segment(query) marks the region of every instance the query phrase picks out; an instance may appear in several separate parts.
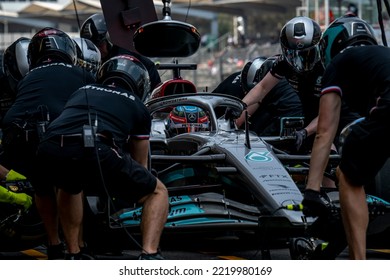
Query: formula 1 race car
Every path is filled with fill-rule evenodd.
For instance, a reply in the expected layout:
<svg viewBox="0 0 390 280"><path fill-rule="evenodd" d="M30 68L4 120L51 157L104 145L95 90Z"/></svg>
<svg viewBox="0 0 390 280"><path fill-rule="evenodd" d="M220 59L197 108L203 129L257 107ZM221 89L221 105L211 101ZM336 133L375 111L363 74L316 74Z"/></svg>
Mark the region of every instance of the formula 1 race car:
<svg viewBox="0 0 390 280"><path fill-rule="evenodd" d="M300 124L300 119L283 119L281 134L275 137L261 138L246 129L237 129L231 119L225 119L227 107L235 117L243 112L244 105L240 100L230 96L213 93L197 93L195 94L179 94L152 99L146 103L152 117L152 124L150 168L167 187L169 193L170 211L163 235L206 235L215 236L233 233L240 237L253 236L256 241L253 246L262 250L266 254L274 244L290 247L292 259L334 259L346 246L339 210L338 192L333 190L326 193L333 206L326 217L308 217L304 214L301 204L302 194L309 156L287 154L286 149L293 139L291 135ZM134 237L139 236L142 207L135 205L123 205L119 198L111 199L103 195L97 196L86 194L85 238L92 249L96 252L110 252L115 248L125 250L129 245L129 234ZM13 244L11 249L27 247L43 240L44 230L34 209L25 212L12 205L0 204L2 210L2 217L0 221L1 244ZM374 196L367 196L371 217L368 234L369 240L378 241L377 236L384 236L389 230L389 203ZM336 155L330 162L339 160ZM262 257L269 258L269 254Z"/></svg>
<svg viewBox="0 0 390 280"><path fill-rule="evenodd" d="M269 237L279 235L283 237L304 236L306 228L313 223L314 218L304 218L301 210L297 208L303 198L301 192L269 144L249 131L235 129L231 120L225 120L223 116L218 118L216 114L223 112L228 107L240 114L245 106L240 100L226 95L205 93L179 94L153 99L146 103L152 116L151 159L151 168L168 188L170 198L170 211L164 232L185 233L240 231L262 232L265 241ZM138 230L142 208L137 208L125 208L110 215L110 226ZM188 123L172 116L172 112L181 115L188 114L187 119L195 118L194 122ZM188 109L198 108L198 110L180 111L184 107ZM203 118L203 123L198 117L200 111ZM186 133L177 133L180 129ZM177 121L172 125L173 119ZM97 205L92 209L98 209Z"/></svg>
<svg viewBox="0 0 390 280"><path fill-rule="evenodd" d="M229 107L237 114L241 113L244 105L240 100L220 94L199 93L195 94L181 94L153 99L146 103L152 117L151 158L151 169L168 188L170 205L170 210L164 234L222 234L228 232L240 232L260 234L265 245L273 237L289 238L293 236L305 236L307 228L314 222L315 218L305 218L299 207L302 197L300 190L269 144L247 130L236 130L230 121L216 115ZM138 233L142 210L142 207L126 207L118 211L109 213L109 224L111 229L124 229L134 233ZM88 203L95 217L107 209L98 197L87 197ZM172 112L182 116L188 112L187 119L195 118L192 123L188 123L177 117L173 118ZM198 108L197 110L180 111L183 107ZM186 133L177 133L179 129ZM198 116L204 117L202 122ZM172 125L172 119L177 121Z"/></svg>
<svg viewBox="0 0 390 280"><path fill-rule="evenodd" d="M232 119L225 119L227 107L237 117L244 109L244 104L238 99L227 95L212 93L198 93L194 94L179 94L152 99L146 103L152 117L151 158L151 169L167 187L169 194L170 210L163 235L178 234L196 235L204 234L212 236L230 233L247 236L251 234L257 238L257 247L265 252L271 249L274 243L289 245L292 259L333 259L347 247L342 224L337 190L323 190L332 204L328 215L321 217L310 217L305 215L301 203L305 177L308 171L309 156L287 154L286 147L294 141L292 134L301 123L299 118L285 119L281 120L281 135L273 137L259 137L248 130L236 128ZM139 229L142 207L132 206L108 213L110 231L122 229L137 234ZM390 217L388 211L390 204L386 201L369 194L367 200L371 215L370 229L368 235L374 237L387 231L390 224L382 222ZM96 217L100 211L107 218L107 205L97 197L87 197L88 205ZM335 166L340 156L330 156L330 163Z"/></svg>

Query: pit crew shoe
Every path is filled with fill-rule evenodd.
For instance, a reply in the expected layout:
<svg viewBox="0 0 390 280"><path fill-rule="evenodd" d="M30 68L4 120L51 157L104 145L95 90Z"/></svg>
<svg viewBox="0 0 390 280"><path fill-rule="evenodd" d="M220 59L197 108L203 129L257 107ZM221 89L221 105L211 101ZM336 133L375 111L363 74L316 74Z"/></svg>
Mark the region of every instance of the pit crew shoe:
<svg viewBox="0 0 390 280"><path fill-rule="evenodd" d="M164 258L161 254L160 252L157 252L152 254L142 253L138 258L138 260L164 260Z"/></svg>
<svg viewBox="0 0 390 280"><path fill-rule="evenodd" d="M47 246L47 254L48 260L64 260L65 258L65 245L62 243L55 245L51 245Z"/></svg>
<svg viewBox="0 0 390 280"><path fill-rule="evenodd" d="M90 256L92 255L85 254L80 251L79 253L75 254L67 254L65 260L94 260L94 257Z"/></svg>
<svg viewBox="0 0 390 280"><path fill-rule="evenodd" d="M322 251L327 247L328 243L320 239L300 237L296 238L290 238L290 255L293 260L320 260L324 259L322 256Z"/></svg>
<svg viewBox="0 0 390 280"><path fill-rule="evenodd" d="M291 238L289 243L290 243L289 249L291 258L293 260L310 260L313 253L315 249L312 239L303 237L300 237L296 238Z"/></svg>
<svg viewBox="0 0 390 280"><path fill-rule="evenodd" d="M327 197L323 196L320 192L309 189L308 189L304 191L304 198L302 202L304 215L312 217L328 215L330 212L331 208L331 204Z"/></svg>

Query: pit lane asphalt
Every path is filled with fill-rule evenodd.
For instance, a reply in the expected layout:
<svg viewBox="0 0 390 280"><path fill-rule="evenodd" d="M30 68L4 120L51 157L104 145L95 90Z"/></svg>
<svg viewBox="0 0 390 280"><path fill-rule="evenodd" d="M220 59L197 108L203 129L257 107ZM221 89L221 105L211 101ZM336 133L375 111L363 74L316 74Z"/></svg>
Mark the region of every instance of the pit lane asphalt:
<svg viewBox="0 0 390 280"><path fill-rule="evenodd" d="M235 238L233 237L224 237L221 239L208 239L202 240L196 239L184 241L170 238L162 241L161 244L162 253L167 260L265 260L291 260L289 249L284 247L277 248L278 246L271 248L268 252L260 250L256 244L249 243L245 240ZM47 260L46 247L43 245L30 249L14 252L0 252L0 260ZM140 252L138 249L131 249L129 250L124 250L121 255L117 254L100 254L94 255L95 259L104 260L136 260ZM367 249L367 259L372 260L390 260L390 249ZM348 251L346 248L335 260L348 260Z"/></svg>

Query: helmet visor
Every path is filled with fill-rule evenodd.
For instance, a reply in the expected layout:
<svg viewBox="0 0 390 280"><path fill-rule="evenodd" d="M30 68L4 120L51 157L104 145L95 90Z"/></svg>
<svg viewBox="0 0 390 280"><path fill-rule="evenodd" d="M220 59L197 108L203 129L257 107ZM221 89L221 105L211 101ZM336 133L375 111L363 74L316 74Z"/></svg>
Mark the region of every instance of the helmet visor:
<svg viewBox="0 0 390 280"><path fill-rule="evenodd" d="M285 48L284 49L284 54L289 64L293 67L299 72L311 71L313 69L317 62L319 62L321 57L320 56L319 45L317 44L313 46L312 47L301 50L293 50Z"/></svg>

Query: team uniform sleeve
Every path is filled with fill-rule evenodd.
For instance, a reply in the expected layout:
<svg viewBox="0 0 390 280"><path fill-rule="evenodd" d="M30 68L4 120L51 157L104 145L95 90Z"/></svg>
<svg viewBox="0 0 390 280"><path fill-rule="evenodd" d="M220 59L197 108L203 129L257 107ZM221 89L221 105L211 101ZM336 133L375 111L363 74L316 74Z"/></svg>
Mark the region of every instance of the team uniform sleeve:
<svg viewBox="0 0 390 280"><path fill-rule="evenodd" d="M342 94L342 90L340 86L339 80L341 75L338 72L336 66L335 68L333 64L330 64L325 71L322 80L322 85L321 96L322 96L328 93L337 93L341 98Z"/></svg>
<svg viewBox="0 0 390 280"><path fill-rule="evenodd" d="M321 92L321 96L322 96L328 93L337 93L341 98L342 94L342 91L340 87L336 86L331 86L323 88Z"/></svg>
<svg viewBox="0 0 390 280"><path fill-rule="evenodd" d="M136 139L139 140L147 140L150 138L151 126L151 117L149 112L145 106L143 106L139 111L137 123L136 121L133 133L130 134L130 138Z"/></svg>
<svg viewBox="0 0 390 280"><path fill-rule="evenodd" d="M283 79L286 75L288 66L286 61L284 60L283 56L280 56L273 64L270 70L271 75L278 79Z"/></svg>

